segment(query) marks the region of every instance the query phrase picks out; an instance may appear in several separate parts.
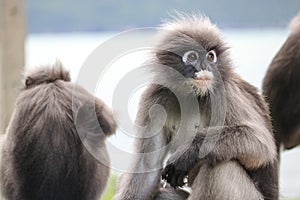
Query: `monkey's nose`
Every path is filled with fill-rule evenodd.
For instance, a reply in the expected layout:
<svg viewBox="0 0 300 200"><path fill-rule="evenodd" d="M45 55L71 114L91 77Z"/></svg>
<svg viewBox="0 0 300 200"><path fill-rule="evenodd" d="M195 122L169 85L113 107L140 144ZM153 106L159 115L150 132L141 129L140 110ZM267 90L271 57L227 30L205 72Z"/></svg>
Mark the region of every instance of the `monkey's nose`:
<svg viewBox="0 0 300 200"><path fill-rule="evenodd" d="M209 66L210 65L204 62L201 62L199 63L194 67L198 70L196 71L211 71L211 67Z"/></svg>

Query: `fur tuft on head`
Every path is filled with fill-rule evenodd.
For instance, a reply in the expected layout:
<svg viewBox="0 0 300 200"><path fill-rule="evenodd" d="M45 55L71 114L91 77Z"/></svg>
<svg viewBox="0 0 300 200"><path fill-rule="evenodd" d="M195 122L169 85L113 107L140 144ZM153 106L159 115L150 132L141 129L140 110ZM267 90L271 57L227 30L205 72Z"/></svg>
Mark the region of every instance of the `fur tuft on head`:
<svg viewBox="0 0 300 200"><path fill-rule="evenodd" d="M231 61L228 50L229 48L225 42L219 29L206 16L199 14L186 14L177 12L172 17L170 21L166 21L161 26L157 39L157 43L153 52L153 68L154 76L157 81L161 81L167 84L171 84L177 91L179 87L187 93L187 90L191 91L203 96L214 90L215 87L221 86L231 72ZM205 61L207 53L213 50L218 57L218 61L212 64L206 63L205 65L213 75L213 79L208 77L209 80L205 80L207 76L195 78L196 72L202 71L198 65L197 67L184 64L183 57L188 51L195 51L199 57L198 64L203 61ZM192 86L192 90L187 89ZM182 87L186 85L189 87Z"/></svg>
<svg viewBox="0 0 300 200"><path fill-rule="evenodd" d="M68 71L65 69L60 61L56 61L56 63L51 66L44 66L38 67L34 69L27 72L25 76L26 78L25 84L27 88L28 87L35 85L38 85L46 83L50 83L54 82L58 80L62 80L68 82L71 80L70 77L69 71Z"/></svg>
<svg viewBox="0 0 300 200"><path fill-rule="evenodd" d="M201 14L191 13L193 14L188 14L176 11L175 14L171 15L171 19L170 21L166 20L161 26L164 30L175 31L180 31L182 30L187 31L185 30L192 31L212 31L216 33L216 34L220 34L219 30L216 25L211 23L210 19L206 16Z"/></svg>
<svg viewBox="0 0 300 200"><path fill-rule="evenodd" d="M228 49L223 41L223 37L220 31L216 25L212 23L209 18L204 15L200 14L187 14L179 12L175 12L175 14L171 15L170 20L164 20L164 23L161 24L160 29L161 30L158 37L157 49L170 51L177 50L181 47L192 46L197 45L207 49L213 48L220 47L222 52Z"/></svg>
<svg viewBox="0 0 300 200"><path fill-rule="evenodd" d="M300 31L300 11L291 21L289 25L289 27L292 32Z"/></svg>

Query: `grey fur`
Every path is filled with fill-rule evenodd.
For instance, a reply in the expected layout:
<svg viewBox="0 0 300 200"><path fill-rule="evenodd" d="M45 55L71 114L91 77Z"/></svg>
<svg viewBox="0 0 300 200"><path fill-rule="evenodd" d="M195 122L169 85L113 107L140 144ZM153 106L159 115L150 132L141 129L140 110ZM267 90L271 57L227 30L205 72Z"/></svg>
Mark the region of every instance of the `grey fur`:
<svg viewBox="0 0 300 200"><path fill-rule="evenodd" d="M209 22L209 18L198 16L189 16L180 14L178 18L162 26L158 44L153 54L152 66L151 70L154 74L154 81L161 84L153 84L146 90L140 102L140 106L137 117L137 124L147 128L138 130L138 134L142 139L136 139L136 151L143 154L137 156L131 167L130 172L123 174L119 181L117 192L114 200L148 200L155 199L155 195L161 190L160 186L161 172L159 168L163 167L163 162L168 154L172 154L163 176L175 186L182 185L182 180L189 172L189 182L192 188L192 192L189 199L194 200L198 199L208 200L226 199L278 199L278 185L276 151L267 105L256 89L233 72L227 46L224 42L217 27ZM196 81L190 77L190 72L186 71L189 66L183 66L182 59L183 53L190 50L197 50L201 58L200 67L206 67L212 71L214 76L213 86L207 94L200 91ZM161 121L160 113L155 113L155 119L149 118L149 109L156 104L163 106L167 114L167 120L163 128L158 134L151 136L151 130L157 127ZM218 56L218 63L208 63L203 56L212 49L216 51ZM171 73L169 69L161 65L169 66L182 74L186 78L176 77L176 73ZM183 111L181 106L192 105L196 98L198 108L190 107ZM207 136L207 127L211 132ZM218 136L220 140L214 141ZM233 175L226 174L230 171ZM231 178L237 181L233 183ZM154 153L149 155L149 151ZM142 173L143 170L148 172ZM215 142L215 146L211 146Z"/></svg>
<svg viewBox="0 0 300 200"><path fill-rule="evenodd" d="M193 191L189 199L193 199L228 200L243 200L241 199L250 200L260 200L264 199L261 194L257 189L255 184L244 169L238 162L232 161L228 161L226 162L222 162L213 167L208 163L203 164L200 169L198 175L195 180L192 187Z"/></svg>
<svg viewBox="0 0 300 200"><path fill-rule="evenodd" d="M26 78L25 85L28 87L38 85L43 83L47 83L54 82L57 80L62 80L68 82L71 80L69 72L64 69L61 62L60 61L56 61L56 63L52 66L54 67L43 66L35 68L27 72L26 72L25 76Z"/></svg>
<svg viewBox="0 0 300 200"><path fill-rule="evenodd" d="M111 110L100 100L94 97L81 87L75 84L69 82L70 78L69 74L58 61L55 65L37 68L27 74L26 79L26 86L21 90L16 102L14 113L7 129L5 139L2 150L1 169L1 190L2 194L6 199L23 200L35 200L39 199L48 200L63 200L67 199L90 200L98 200L106 186L109 175L109 158L105 144L105 138L115 132L116 126ZM98 140L94 141L96 150L99 154L100 160L96 160L85 147L79 137L83 138L94 134L98 135ZM102 128L95 128L98 126Z"/></svg>

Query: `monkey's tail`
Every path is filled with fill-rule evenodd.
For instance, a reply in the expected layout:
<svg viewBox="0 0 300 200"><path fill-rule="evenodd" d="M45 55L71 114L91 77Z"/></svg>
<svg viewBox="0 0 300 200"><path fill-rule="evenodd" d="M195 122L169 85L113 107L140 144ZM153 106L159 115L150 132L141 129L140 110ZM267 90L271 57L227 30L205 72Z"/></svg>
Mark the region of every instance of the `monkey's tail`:
<svg viewBox="0 0 300 200"><path fill-rule="evenodd" d="M54 82L58 80L62 80L68 82L71 80L69 71L64 68L62 64L58 59L52 66L44 66L38 67L26 73L25 78L26 76L26 82L25 80L26 87L32 86L33 85L37 85L41 84Z"/></svg>

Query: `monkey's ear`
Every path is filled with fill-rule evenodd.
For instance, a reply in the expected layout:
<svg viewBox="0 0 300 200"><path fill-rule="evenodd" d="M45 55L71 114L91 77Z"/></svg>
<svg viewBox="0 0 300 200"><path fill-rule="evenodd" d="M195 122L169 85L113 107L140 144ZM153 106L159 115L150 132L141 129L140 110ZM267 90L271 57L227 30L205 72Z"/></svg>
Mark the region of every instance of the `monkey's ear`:
<svg viewBox="0 0 300 200"><path fill-rule="evenodd" d="M27 88L29 86L32 85L33 81L34 80L30 77L26 77L25 84Z"/></svg>

